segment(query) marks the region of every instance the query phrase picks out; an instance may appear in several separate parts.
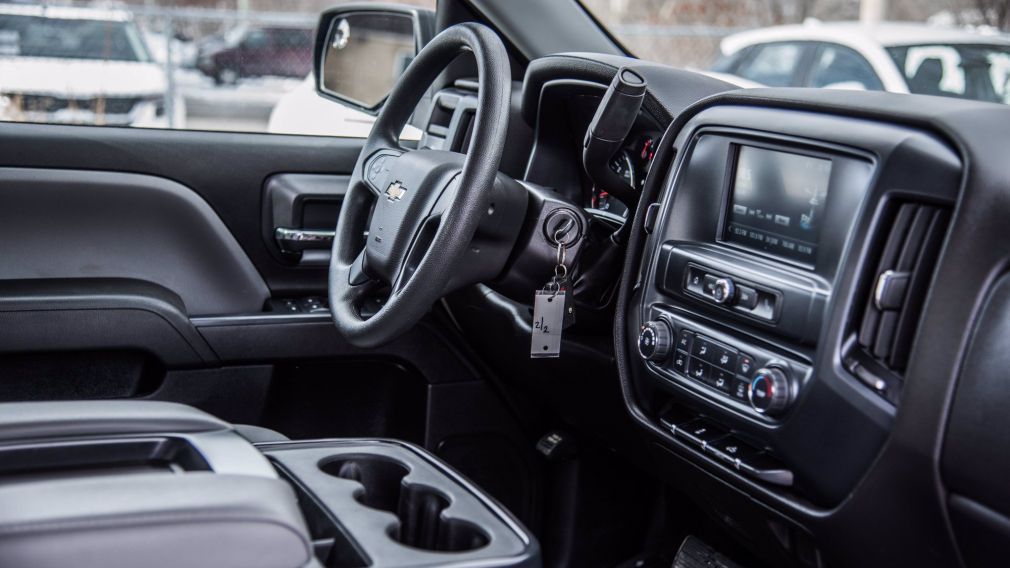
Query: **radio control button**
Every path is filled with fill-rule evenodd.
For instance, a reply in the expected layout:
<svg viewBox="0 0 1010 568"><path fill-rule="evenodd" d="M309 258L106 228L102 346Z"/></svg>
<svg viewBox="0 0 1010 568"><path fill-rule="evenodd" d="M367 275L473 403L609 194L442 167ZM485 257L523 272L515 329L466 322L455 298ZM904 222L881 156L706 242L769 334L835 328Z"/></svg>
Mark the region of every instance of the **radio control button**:
<svg viewBox="0 0 1010 568"><path fill-rule="evenodd" d="M686 274L686 278L684 286L686 290L698 294L705 294L704 282L706 274L694 267L688 267Z"/></svg>
<svg viewBox="0 0 1010 568"><path fill-rule="evenodd" d="M753 309L757 306L758 300L758 292L753 288L739 284L737 287L737 299L736 304L751 311Z"/></svg>
<svg viewBox="0 0 1010 568"><path fill-rule="evenodd" d="M715 289L716 284L719 278L713 275L706 274L704 278L704 285L703 290L705 295L712 297L714 297Z"/></svg>
<svg viewBox="0 0 1010 568"><path fill-rule="evenodd" d="M755 307L750 310L750 314L754 316L765 320L772 321L775 319L778 300L776 296L767 292L759 291L757 294L757 303Z"/></svg>
<svg viewBox="0 0 1010 568"><path fill-rule="evenodd" d="M732 279L723 277L724 278L719 278L714 282L711 295L714 301L719 304L726 304L730 302L734 299L736 292L736 286Z"/></svg>

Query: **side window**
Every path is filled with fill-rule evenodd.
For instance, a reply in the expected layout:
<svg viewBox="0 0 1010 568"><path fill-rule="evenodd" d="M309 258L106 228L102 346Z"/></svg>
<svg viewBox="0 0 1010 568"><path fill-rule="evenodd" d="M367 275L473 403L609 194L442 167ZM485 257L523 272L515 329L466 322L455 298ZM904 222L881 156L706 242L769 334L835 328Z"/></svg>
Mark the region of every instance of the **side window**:
<svg viewBox="0 0 1010 568"><path fill-rule="evenodd" d="M793 79L800 64L805 48L805 43L776 43L755 47L754 51L748 59L742 62L736 74L746 79L771 87L782 87L793 86Z"/></svg>
<svg viewBox="0 0 1010 568"><path fill-rule="evenodd" d="M868 61L858 53L851 49L837 45L825 44L819 48L808 78L808 86L819 88L830 88L860 90L883 90L883 85Z"/></svg>
<svg viewBox="0 0 1010 568"><path fill-rule="evenodd" d="M746 47L728 56L721 56L710 68L711 71L722 73L733 73L741 61L746 60L753 48L751 47Z"/></svg>
<svg viewBox="0 0 1010 568"><path fill-rule="evenodd" d="M39 0L14 3L0 0L0 67L17 70L0 76L0 121L100 126L184 129L365 137L375 117L349 106L318 96L311 76L316 26L322 9L343 0L306 0L277 2L269 0L131 0L112 2L105 0ZM435 9L436 0L396 0L423 9Z"/></svg>

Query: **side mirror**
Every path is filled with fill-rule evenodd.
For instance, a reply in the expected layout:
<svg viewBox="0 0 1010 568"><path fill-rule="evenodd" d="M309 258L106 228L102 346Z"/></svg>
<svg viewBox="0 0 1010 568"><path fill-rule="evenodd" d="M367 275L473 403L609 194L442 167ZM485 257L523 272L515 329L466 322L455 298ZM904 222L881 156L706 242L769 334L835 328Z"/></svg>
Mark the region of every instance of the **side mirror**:
<svg viewBox="0 0 1010 568"><path fill-rule="evenodd" d="M435 16L434 11L408 6L391 5L345 4L325 11L321 16L316 33L314 68L316 90L321 95L372 113L376 112L414 56L434 36Z"/></svg>

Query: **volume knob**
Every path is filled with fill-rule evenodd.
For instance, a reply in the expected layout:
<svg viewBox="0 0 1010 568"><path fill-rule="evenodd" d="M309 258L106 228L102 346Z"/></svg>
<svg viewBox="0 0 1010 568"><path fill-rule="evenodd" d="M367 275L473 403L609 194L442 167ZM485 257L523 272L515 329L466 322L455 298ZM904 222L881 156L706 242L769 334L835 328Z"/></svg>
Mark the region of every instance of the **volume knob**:
<svg viewBox="0 0 1010 568"><path fill-rule="evenodd" d="M719 304L727 304L734 298L736 291L735 282L730 278L724 278L717 278L713 284L712 293L712 297L715 302Z"/></svg>
<svg viewBox="0 0 1010 568"><path fill-rule="evenodd" d="M662 362L666 360L672 352L673 342L673 332L669 324L663 321L656 320L645 323L642 327L639 338L639 350L642 357L653 362Z"/></svg>
<svg viewBox="0 0 1010 568"><path fill-rule="evenodd" d="M783 412L790 404L790 385L788 377L784 371L776 367L766 367L758 370L748 388L748 398L752 407L759 413L773 415Z"/></svg>

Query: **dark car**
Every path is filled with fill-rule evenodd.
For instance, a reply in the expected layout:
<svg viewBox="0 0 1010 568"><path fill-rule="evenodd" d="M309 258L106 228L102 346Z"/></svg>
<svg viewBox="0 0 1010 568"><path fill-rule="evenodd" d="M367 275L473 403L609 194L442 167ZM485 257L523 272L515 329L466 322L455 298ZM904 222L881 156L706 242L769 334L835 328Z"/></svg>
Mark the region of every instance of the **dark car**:
<svg viewBox="0 0 1010 568"><path fill-rule="evenodd" d="M230 40L208 41L201 49L197 64L198 69L215 80L216 84L236 84L241 78L267 76L294 77L305 77L311 70L313 43L312 30L300 28L267 27L250 29Z"/></svg>

